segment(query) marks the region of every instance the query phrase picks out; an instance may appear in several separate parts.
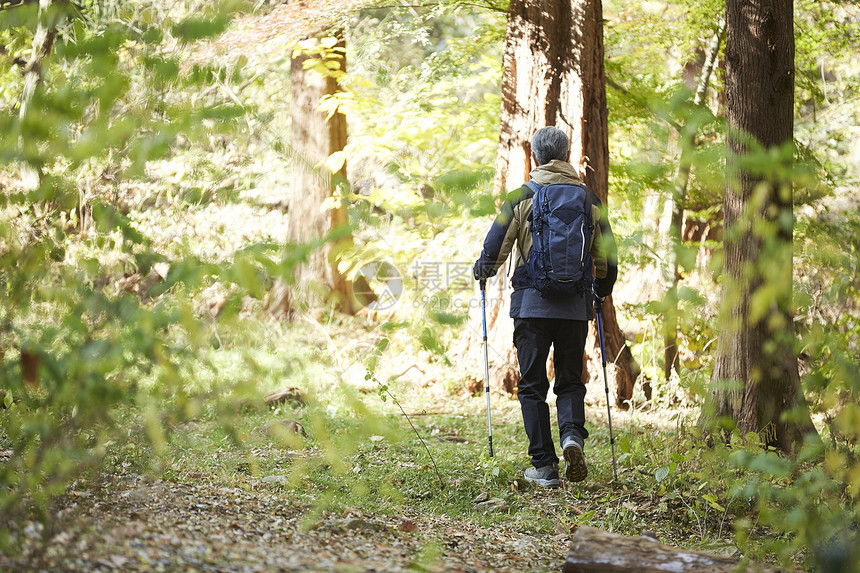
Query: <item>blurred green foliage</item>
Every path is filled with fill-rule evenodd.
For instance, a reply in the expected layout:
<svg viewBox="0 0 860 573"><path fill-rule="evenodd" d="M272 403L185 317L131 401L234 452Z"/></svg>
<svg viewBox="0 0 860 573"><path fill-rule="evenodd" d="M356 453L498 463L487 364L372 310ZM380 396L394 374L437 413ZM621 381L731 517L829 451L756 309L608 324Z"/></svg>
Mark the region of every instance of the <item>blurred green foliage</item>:
<svg viewBox="0 0 860 573"><path fill-rule="evenodd" d="M268 249L246 249L227 264L215 265L192 259L168 261L129 219L128 210L114 199L121 183L142 176L147 163L171 153L179 137L193 139L231 130L242 112L229 102L201 101L191 95L222 78L226 71L181 59L175 47L180 43L220 34L238 6L218 3L192 15L176 6L169 15L155 3L87 3L77 6L58 1L42 12L32 4L0 11L0 42L4 47L0 128L5 134L0 147L3 164L0 192L0 374L6 402L2 414L2 446L12 448L12 457L0 466L0 511L13 517L29 505L45 515L51 496L63 491L71 479L89 469L97 470L109 442L127 433L115 421L116 406L129 403L141 408L152 443L163 443L162 422L196 415L201 403L190 391L193 364L201 359L197 351L209 345L208 326L199 318L186 294L220 277L240 285L244 292L261 296L259 275L264 266L272 276L283 272ZM25 59L39 80L28 100L22 101L23 85L16 58ZM48 49L30 49L37 28L55 37ZM146 286L137 294L123 288L121 279L130 277Z"/></svg>

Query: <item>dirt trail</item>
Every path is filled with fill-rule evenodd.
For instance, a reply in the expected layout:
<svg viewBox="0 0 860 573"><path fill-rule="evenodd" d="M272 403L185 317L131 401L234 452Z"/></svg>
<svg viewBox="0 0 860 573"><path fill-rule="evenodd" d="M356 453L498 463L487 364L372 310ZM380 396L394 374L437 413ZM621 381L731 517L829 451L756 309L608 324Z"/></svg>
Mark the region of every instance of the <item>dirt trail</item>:
<svg viewBox="0 0 860 573"><path fill-rule="evenodd" d="M560 571L569 546L569 535L539 536L508 526L481 527L467 518L429 516L407 509L397 516L376 516L350 510L336 514L327 511L313 518L310 507L298 505L277 488L258 482L251 491L202 482L173 482L131 477L107 480L99 489L70 492L58 502L58 515L50 533L31 522L19 534L19 546L24 550L15 560L0 556L0 570L29 571L345 571L399 572L404 571Z"/></svg>

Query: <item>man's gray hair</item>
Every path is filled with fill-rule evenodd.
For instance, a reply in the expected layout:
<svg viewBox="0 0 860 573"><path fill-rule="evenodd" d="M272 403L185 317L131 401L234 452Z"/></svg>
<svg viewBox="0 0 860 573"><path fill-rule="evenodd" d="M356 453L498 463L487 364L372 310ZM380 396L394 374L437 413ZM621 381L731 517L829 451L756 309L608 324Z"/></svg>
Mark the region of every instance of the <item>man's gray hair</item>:
<svg viewBox="0 0 860 573"><path fill-rule="evenodd" d="M569 139L563 131L553 126L547 126L536 131L532 139L531 147L537 161L538 165L543 165L555 159L562 160L566 160L568 156L569 144Z"/></svg>

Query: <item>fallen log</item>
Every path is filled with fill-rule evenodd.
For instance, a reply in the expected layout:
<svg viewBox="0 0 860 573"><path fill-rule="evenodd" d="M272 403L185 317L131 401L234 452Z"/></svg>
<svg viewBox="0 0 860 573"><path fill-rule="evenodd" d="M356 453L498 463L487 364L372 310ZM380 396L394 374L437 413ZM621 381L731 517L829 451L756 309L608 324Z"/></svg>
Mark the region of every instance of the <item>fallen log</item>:
<svg viewBox="0 0 860 573"><path fill-rule="evenodd" d="M574 534L569 554L562 571L567 573L733 573L738 570L741 560L737 558L678 548L660 543L650 536L628 537L581 525ZM788 569L757 564L749 564L745 570L750 573L790 573Z"/></svg>

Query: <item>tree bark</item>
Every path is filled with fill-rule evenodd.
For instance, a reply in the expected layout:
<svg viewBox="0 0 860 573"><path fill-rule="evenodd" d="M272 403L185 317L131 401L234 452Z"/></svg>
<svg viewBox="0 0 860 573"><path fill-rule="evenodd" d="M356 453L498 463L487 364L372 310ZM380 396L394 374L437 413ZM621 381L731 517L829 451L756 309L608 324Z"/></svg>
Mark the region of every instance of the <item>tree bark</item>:
<svg viewBox="0 0 860 573"><path fill-rule="evenodd" d="M528 155L530 138L542 126L555 126L566 132L571 142L571 164L579 170L584 182L606 205L608 189L608 115L605 92L602 4L600 0L555 0L551 2L532 0L512 0L509 7L504 59L500 140L496 163L495 193L517 188L529 179ZM496 351L492 365L493 379L503 381L509 391L519 378L515 352L511 345L513 325L508 316L510 290L504 280L491 284L493 304L488 313L489 336ZM617 357L613 371L617 386L616 402L621 405L632 397L633 384L639 371L617 323L611 302L605 306L604 329L609 363ZM600 372L599 344L593 327L595 343L586 349L590 372Z"/></svg>
<svg viewBox="0 0 860 573"><path fill-rule="evenodd" d="M726 88L726 110L728 126L728 187L724 198L725 226L721 327L711 390L700 421L710 430L718 419L731 418L742 433L759 432L764 443L789 451L795 450L806 433L815 432L801 391L797 358L793 351L792 288L792 183L785 174L791 162L791 154L783 152L783 165L768 165L770 172L742 160L749 152L759 147L767 149L791 146L793 134L794 46L792 0L727 1ZM791 409L795 414L789 417L782 416Z"/></svg>
<svg viewBox="0 0 860 573"><path fill-rule="evenodd" d="M340 89L333 73L321 73L311 65L314 58L336 70L345 71L345 42L340 33L333 50L328 50L322 55L300 54L292 59L290 71L293 166L292 173L293 186L288 209L290 239L300 245L311 245L315 247L304 262L295 270L295 283L289 286L279 280L269 295L268 310L274 314L289 316L297 306L334 303L337 309L350 314L357 311L350 284L337 268L336 256L338 251L349 246L352 237L346 232L347 216L343 204L323 209L324 203L332 197L337 185L346 184L346 162L334 174L323 164L331 155L344 149L347 141L346 117L338 111L330 115L319 109L322 98L335 95ZM340 235L337 240L329 240L316 245L334 231Z"/></svg>

